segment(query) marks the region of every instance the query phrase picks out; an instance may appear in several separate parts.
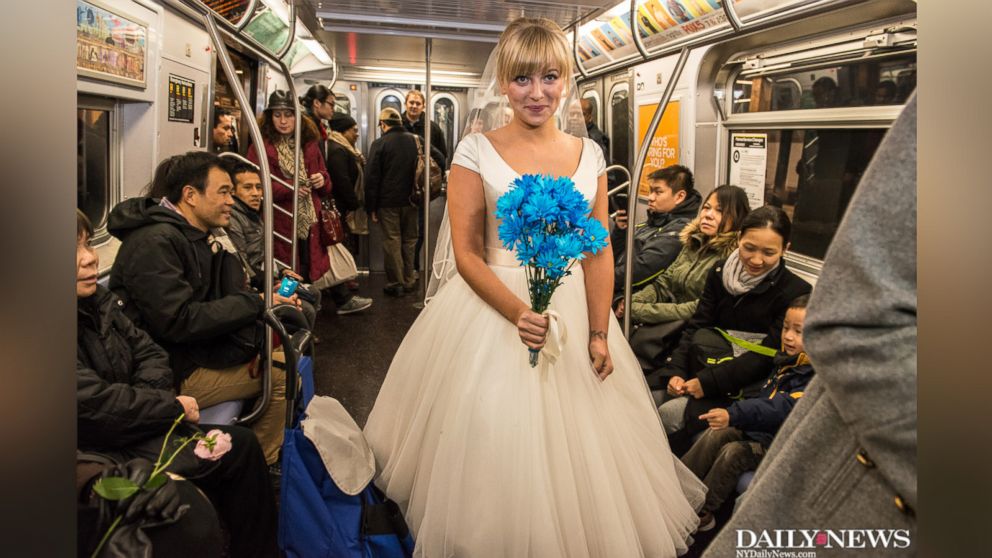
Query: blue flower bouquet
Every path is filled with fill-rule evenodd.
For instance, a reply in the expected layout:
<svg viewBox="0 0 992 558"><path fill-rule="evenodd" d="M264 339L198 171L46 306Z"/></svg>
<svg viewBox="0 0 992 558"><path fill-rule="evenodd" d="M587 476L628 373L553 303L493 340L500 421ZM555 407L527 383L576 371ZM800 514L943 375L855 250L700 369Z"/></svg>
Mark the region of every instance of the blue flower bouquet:
<svg viewBox="0 0 992 558"><path fill-rule="evenodd" d="M496 216L500 219L499 238L505 248L516 252L516 258L526 270L531 307L535 313L544 313L548 309L552 295L576 261L583 259L586 252L596 253L607 246L607 231L597 219L590 217L591 207L570 178L528 174L515 179L509 190L498 198ZM539 351L529 349L531 367L537 366Z"/></svg>

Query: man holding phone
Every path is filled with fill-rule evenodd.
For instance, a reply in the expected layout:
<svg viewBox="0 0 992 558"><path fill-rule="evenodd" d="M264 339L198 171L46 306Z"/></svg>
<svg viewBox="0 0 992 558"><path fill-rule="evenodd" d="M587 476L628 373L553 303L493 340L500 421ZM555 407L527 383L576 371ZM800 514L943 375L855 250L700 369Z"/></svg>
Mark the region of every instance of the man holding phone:
<svg viewBox="0 0 992 558"><path fill-rule="evenodd" d="M702 198L695 189L692 171L681 165L673 165L653 172L648 177L650 188L646 221L636 225L632 258L632 287L638 287L648 283L667 268L676 258L681 249L679 233L698 213ZM628 217L626 210L627 195L623 195L621 207L617 211L614 218L615 224L611 240L615 257L615 293L622 293L624 287Z"/></svg>

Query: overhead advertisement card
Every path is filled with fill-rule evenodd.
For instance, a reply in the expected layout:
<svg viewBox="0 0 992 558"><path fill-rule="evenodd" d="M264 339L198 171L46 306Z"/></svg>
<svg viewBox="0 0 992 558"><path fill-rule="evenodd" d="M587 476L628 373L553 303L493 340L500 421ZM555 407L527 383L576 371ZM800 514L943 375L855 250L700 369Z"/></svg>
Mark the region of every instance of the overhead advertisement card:
<svg viewBox="0 0 992 558"><path fill-rule="evenodd" d="M729 183L746 190L752 209L764 205L765 191L765 179L767 164L767 134L761 133L732 133L731 138Z"/></svg>

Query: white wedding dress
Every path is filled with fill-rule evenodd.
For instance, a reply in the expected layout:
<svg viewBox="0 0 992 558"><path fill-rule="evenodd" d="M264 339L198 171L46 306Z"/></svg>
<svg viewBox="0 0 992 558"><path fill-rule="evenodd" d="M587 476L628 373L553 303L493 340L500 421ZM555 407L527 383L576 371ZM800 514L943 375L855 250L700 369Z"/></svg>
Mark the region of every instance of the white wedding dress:
<svg viewBox="0 0 992 558"><path fill-rule="evenodd" d="M698 521L695 511L703 504L705 488L672 454L640 367L616 320L611 315L608 338L615 371L602 383L593 371L588 353L588 320L583 271L577 264L551 299L551 309L559 314L567 335L556 363L543 353L536 369L528 364L528 349L520 342L516 327L484 302L458 274L443 286L418 317L398 349L364 430L380 471L375 483L399 504L417 540L416 557L499 558L668 557L683 553ZM483 177L487 216L485 245L488 263L496 276L524 301L529 301L525 273L511 253L501 248L497 234L496 201L518 175L505 163L482 133L467 136L457 148L453 163L477 172ZM606 166L599 145L585 138L580 163L572 180L589 201Z"/></svg>

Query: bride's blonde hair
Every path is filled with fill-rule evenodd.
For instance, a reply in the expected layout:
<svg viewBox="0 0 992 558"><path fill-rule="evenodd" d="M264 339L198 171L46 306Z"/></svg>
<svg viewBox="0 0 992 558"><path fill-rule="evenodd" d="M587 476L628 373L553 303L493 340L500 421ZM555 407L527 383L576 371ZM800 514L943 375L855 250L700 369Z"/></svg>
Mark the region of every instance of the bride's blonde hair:
<svg viewBox="0 0 992 558"><path fill-rule="evenodd" d="M558 69L562 77L566 79L571 76L573 63L568 41L560 27L554 22L545 18L530 18L522 17L515 20L504 30L496 47L496 76L501 83L506 84L518 76L524 75L528 76L543 69Z"/></svg>

